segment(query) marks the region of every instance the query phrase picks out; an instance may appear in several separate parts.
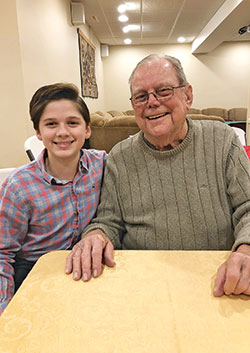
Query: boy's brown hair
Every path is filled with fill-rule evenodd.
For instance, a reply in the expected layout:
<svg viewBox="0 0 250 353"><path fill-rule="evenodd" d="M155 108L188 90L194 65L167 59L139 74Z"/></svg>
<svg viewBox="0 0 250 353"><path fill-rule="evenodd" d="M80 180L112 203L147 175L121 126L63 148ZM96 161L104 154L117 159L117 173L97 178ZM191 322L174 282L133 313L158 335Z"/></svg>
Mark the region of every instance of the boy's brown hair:
<svg viewBox="0 0 250 353"><path fill-rule="evenodd" d="M85 121L87 127L90 122L90 117L88 108L83 99L80 97L78 88L75 85L67 83L54 83L56 84L47 85L40 88L35 92L30 102L29 109L30 114L34 129L39 132L39 124L41 116L48 103L62 99L67 99L73 102Z"/></svg>

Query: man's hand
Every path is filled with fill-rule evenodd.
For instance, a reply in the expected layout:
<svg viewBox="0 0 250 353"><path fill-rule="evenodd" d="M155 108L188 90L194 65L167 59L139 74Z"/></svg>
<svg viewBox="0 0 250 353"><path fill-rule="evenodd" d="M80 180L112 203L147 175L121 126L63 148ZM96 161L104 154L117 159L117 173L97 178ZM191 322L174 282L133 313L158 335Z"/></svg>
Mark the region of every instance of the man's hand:
<svg viewBox="0 0 250 353"><path fill-rule="evenodd" d="M242 294L250 295L250 246L245 244L239 246L236 252L231 253L230 257L220 266L217 272L217 276L215 281L214 296L219 297L225 294L228 295L233 294L237 295Z"/></svg>
<svg viewBox="0 0 250 353"><path fill-rule="evenodd" d="M91 280L91 276L96 277L100 276L102 272L102 260L107 266L112 267L116 265L113 259L113 252L114 248L113 245L106 235L99 229L94 230L89 232L87 236L80 240L73 248L71 252L68 256L66 260L66 266L65 271L67 275L73 272L73 279L78 281L81 277L85 281Z"/></svg>

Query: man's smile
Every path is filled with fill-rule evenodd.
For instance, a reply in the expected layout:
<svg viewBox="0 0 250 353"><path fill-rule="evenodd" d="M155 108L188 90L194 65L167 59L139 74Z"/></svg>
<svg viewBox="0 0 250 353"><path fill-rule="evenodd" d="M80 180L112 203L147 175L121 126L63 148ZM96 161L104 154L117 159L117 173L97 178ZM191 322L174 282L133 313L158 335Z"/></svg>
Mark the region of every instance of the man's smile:
<svg viewBox="0 0 250 353"><path fill-rule="evenodd" d="M146 116L146 119L150 120L154 120L165 116L171 113L167 112L164 112L166 113L156 115L148 116Z"/></svg>

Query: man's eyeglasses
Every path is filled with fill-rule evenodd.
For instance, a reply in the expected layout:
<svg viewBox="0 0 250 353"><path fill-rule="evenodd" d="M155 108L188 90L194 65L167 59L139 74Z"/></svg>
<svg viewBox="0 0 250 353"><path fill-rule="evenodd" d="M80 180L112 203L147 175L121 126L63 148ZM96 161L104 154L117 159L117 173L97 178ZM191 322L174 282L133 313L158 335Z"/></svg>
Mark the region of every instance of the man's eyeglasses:
<svg viewBox="0 0 250 353"><path fill-rule="evenodd" d="M141 92L137 94L131 96L130 100L134 106L139 106L147 104L150 94L152 94L159 102L170 99L174 94L174 89L181 88L185 87L187 85L178 85L180 86L167 87L163 87L151 92Z"/></svg>

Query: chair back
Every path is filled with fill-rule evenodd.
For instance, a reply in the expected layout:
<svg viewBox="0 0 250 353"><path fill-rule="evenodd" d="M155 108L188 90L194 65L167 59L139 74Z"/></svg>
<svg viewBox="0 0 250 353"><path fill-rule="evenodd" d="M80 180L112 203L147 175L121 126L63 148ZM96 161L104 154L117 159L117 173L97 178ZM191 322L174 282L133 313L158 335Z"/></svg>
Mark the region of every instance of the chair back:
<svg viewBox="0 0 250 353"><path fill-rule="evenodd" d="M44 145L43 142L38 139L36 135L33 135L26 140L24 144L24 148L30 160L31 161L35 160L43 149L44 149Z"/></svg>
<svg viewBox="0 0 250 353"><path fill-rule="evenodd" d="M246 144L246 134L244 130L240 128L236 127L232 127L239 138L241 143L242 143L243 146L247 145Z"/></svg>

